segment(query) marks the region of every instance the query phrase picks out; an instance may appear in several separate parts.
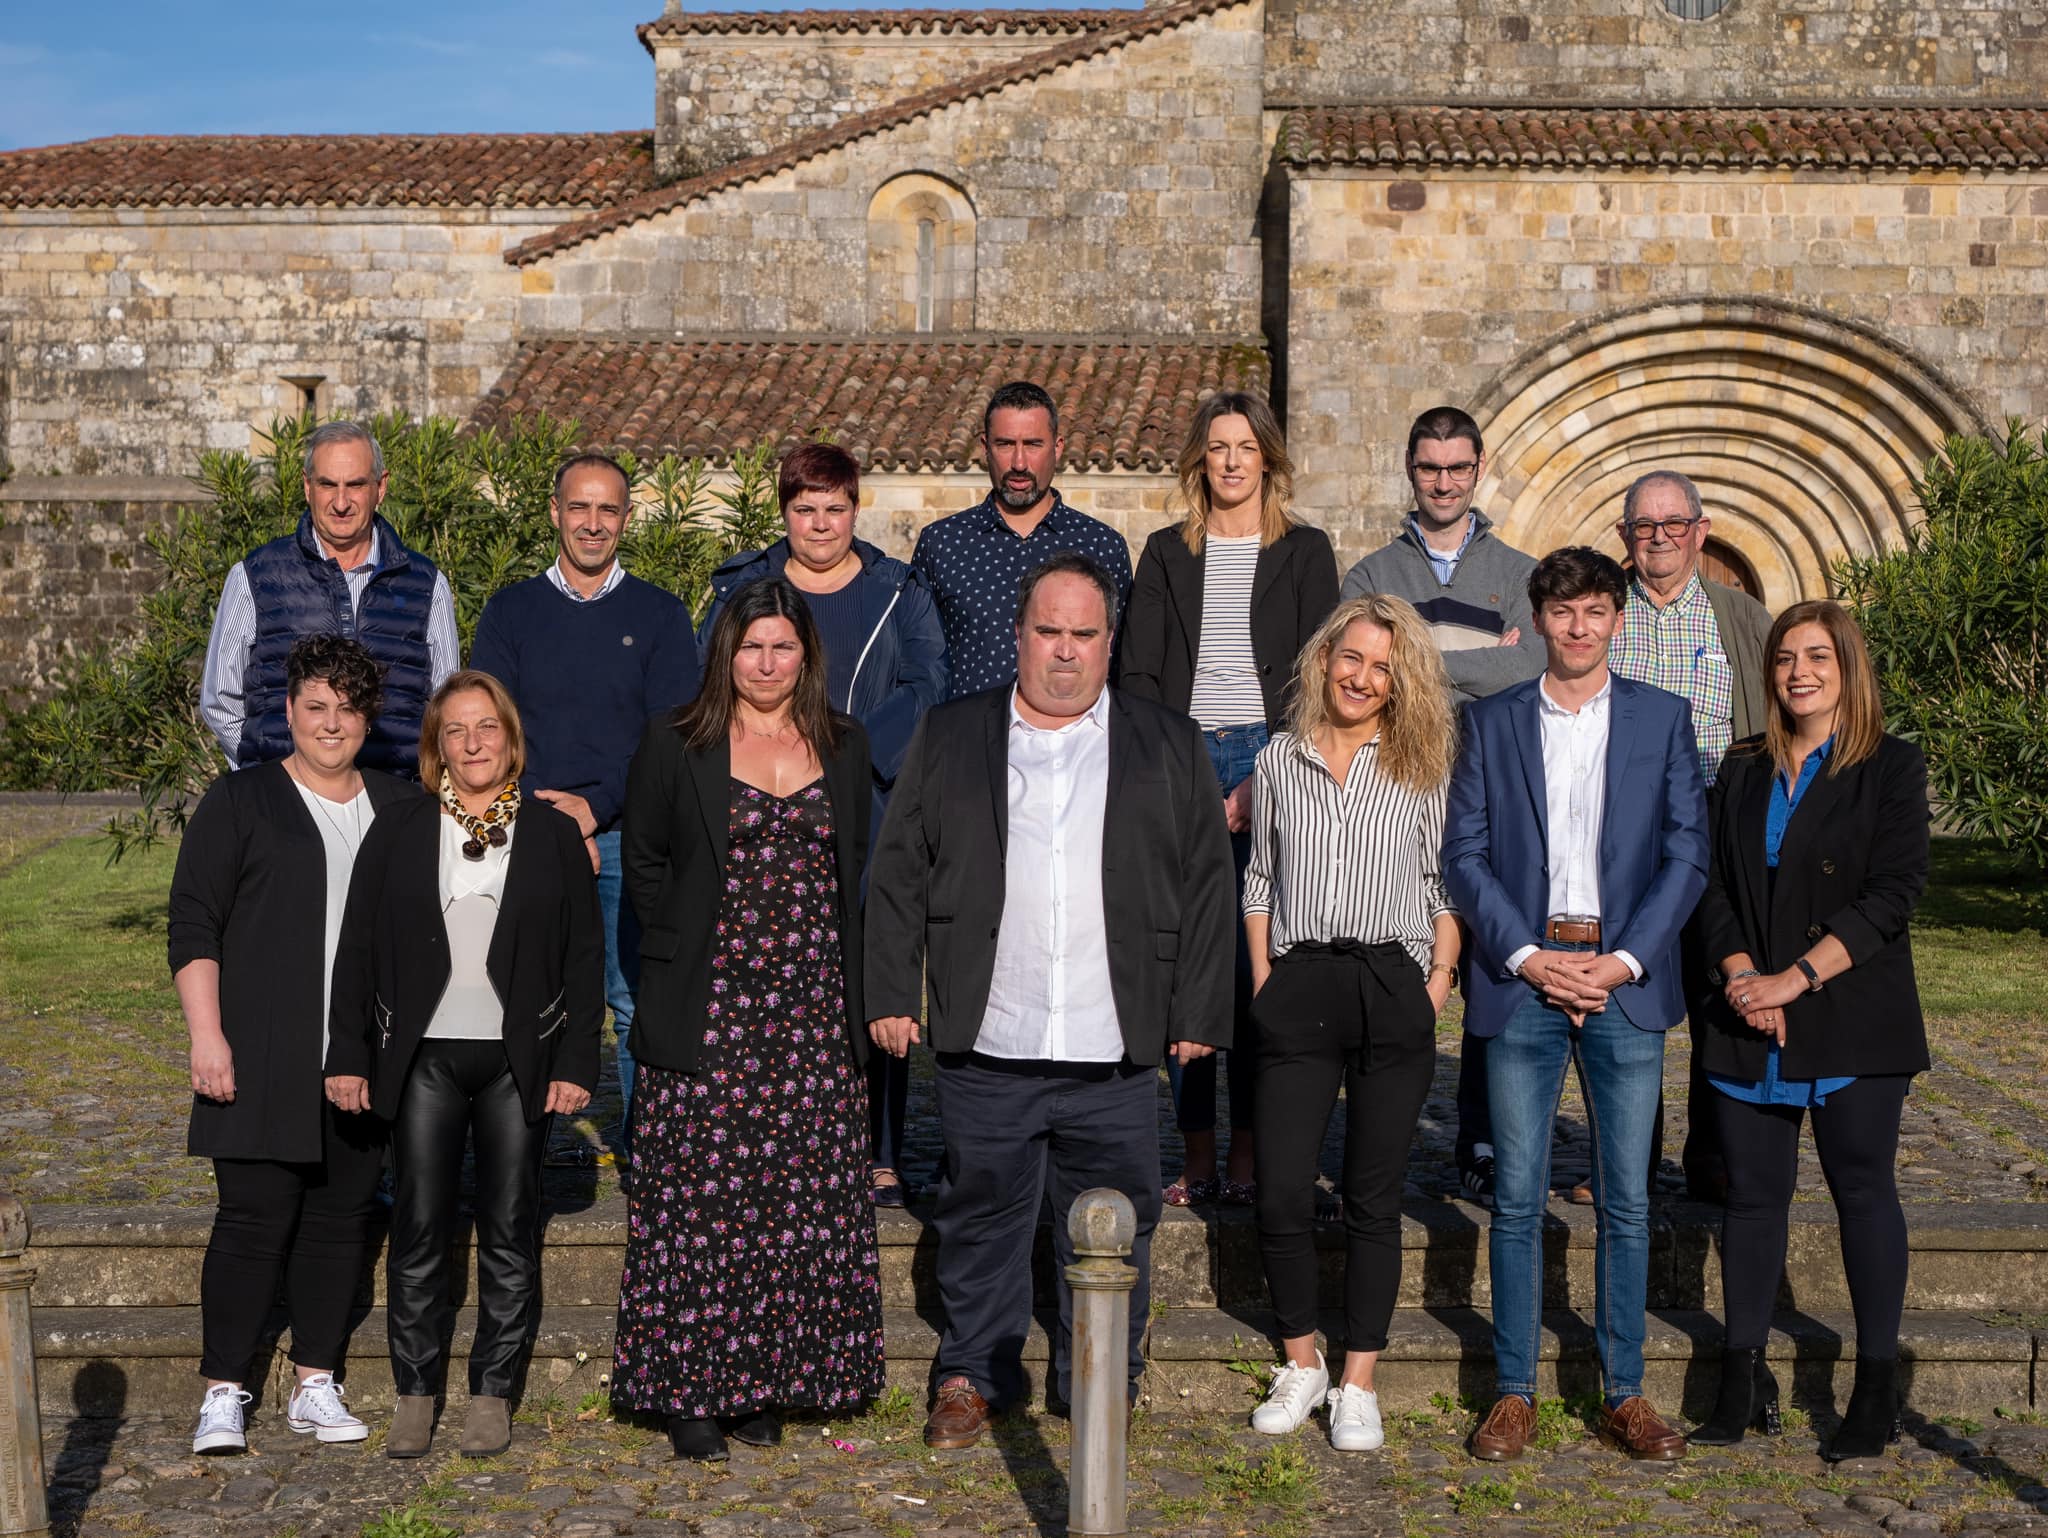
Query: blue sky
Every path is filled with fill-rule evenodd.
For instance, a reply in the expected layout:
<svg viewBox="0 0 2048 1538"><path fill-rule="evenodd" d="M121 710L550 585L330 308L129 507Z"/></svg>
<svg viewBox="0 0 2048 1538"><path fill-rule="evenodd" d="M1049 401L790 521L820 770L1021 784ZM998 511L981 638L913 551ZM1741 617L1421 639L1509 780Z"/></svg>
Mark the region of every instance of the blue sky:
<svg viewBox="0 0 2048 1538"><path fill-rule="evenodd" d="M634 26L659 14L663 0L358 0L343 21L313 0L0 0L0 149L114 134L561 131L645 127L652 121L652 62L634 38ZM736 0L729 4L689 3L690 9L800 9L803 0ZM836 0L836 8L876 8L869 0ZM1065 7L1075 0L1027 0L1033 7Z"/></svg>

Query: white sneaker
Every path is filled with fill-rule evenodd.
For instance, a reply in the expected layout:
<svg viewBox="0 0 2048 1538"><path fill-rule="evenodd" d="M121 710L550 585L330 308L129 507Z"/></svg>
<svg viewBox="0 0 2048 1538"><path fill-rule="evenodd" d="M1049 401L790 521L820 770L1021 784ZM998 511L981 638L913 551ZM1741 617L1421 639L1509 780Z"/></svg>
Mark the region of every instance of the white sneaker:
<svg viewBox="0 0 2048 1538"><path fill-rule="evenodd" d="M343 1391L330 1374L321 1373L304 1380L291 1397L287 1412L288 1425L296 1433L315 1433L319 1441L325 1443L346 1443L364 1440L368 1435L368 1426L346 1409Z"/></svg>
<svg viewBox="0 0 2048 1538"><path fill-rule="evenodd" d="M1268 1435L1287 1435L1299 1428L1323 1401L1330 1387L1325 1360L1319 1351L1314 1368L1283 1364L1276 1374L1265 1400L1254 1412L1251 1418L1252 1429Z"/></svg>
<svg viewBox="0 0 2048 1538"><path fill-rule="evenodd" d="M1351 1385L1341 1385L1328 1393L1330 1443L1336 1450L1349 1452L1377 1450L1384 1445L1385 1436L1376 1393Z"/></svg>
<svg viewBox="0 0 2048 1538"><path fill-rule="evenodd" d="M242 1406L252 1401L253 1395L231 1384L219 1384L209 1389L204 1397L193 1442L193 1452L198 1453L245 1451L246 1447Z"/></svg>

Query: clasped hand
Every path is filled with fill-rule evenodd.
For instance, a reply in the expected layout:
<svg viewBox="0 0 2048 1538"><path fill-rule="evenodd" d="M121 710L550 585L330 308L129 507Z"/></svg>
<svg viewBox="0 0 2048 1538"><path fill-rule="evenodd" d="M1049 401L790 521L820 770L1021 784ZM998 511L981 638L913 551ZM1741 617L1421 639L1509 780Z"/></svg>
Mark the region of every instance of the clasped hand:
<svg viewBox="0 0 2048 1538"><path fill-rule="evenodd" d="M1785 1006L1808 989L1803 974L1792 968L1782 972L1766 975L1730 978L1723 991L1727 1002L1749 1027L1774 1038L1780 1047L1785 1043L1787 1027Z"/></svg>
<svg viewBox="0 0 2048 1538"><path fill-rule="evenodd" d="M1587 1015L1603 1011L1611 990L1634 976L1627 964L1612 954L1539 950L1524 960L1519 974L1541 992L1546 1000L1567 1014L1574 1025L1582 1025Z"/></svg>

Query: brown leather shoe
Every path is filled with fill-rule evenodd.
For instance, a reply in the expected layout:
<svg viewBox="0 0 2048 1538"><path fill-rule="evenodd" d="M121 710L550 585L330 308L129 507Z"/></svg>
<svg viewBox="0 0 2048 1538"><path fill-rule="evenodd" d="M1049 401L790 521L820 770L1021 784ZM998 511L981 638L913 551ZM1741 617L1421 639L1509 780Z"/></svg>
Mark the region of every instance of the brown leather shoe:
<svg viewBox="0 0 2048 1538"><path fill-rule="evenodd" d="M1509 1394L1500 1398L1470 1438L1470 1451L1475 1458L1488 1461L1511 1461L1520 1457L1535 1426L1536 1418L1534 1407L1519 1395Z"/></svg>
<svg viewBox="0 0 2048 1538"><path fill-rule="evenodd" d="M1635 1459L1657 1461L1677 1461L1687 1454L1686 1438L1664 1421L1643 1396L1636 1396L1625 1400L1620 1406L1610 1409L1603 1407L1599 1419L1599 1434Z"/></svg>
<svg viewBox="0 0 2048 1538"><path fill-rule="evenodd" d="M940 1383L923 1432L923 1440L928 1447L944 1450L964 1449L976 1445L987 1430L992 1417L988 1404L969 1379L958 1375Z"/></svg>

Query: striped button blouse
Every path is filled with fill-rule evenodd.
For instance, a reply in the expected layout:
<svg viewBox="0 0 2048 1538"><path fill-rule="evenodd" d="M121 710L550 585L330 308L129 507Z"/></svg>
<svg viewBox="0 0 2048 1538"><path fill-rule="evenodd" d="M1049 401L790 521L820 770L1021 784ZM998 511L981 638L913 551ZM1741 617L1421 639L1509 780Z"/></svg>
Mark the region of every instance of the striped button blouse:
<svg viewBox="0 0 2048 1538"><path fill-rule="evenodd" d="M1251 856L1244 883L1243 912L1270 914L1269 950L1275 958L1298 943L1354 939L1366 944L1397 941L1426 973L1433 950L1435 917L1454 911L1441 880L1440 859L1448 785L1424 795L1380 773L1377 741L1361 745L1341 787L1311 742L1282 731L1258 755L1254 776Z"/></svg>

